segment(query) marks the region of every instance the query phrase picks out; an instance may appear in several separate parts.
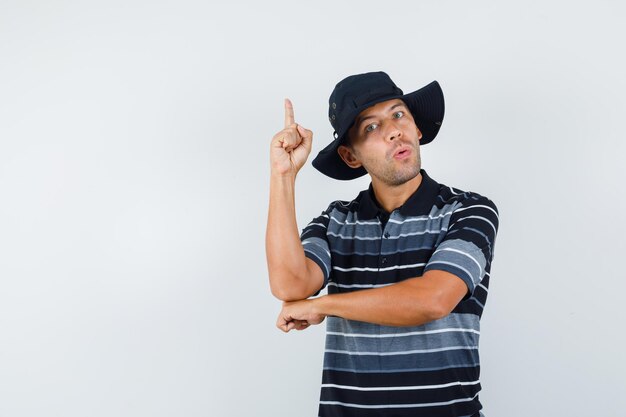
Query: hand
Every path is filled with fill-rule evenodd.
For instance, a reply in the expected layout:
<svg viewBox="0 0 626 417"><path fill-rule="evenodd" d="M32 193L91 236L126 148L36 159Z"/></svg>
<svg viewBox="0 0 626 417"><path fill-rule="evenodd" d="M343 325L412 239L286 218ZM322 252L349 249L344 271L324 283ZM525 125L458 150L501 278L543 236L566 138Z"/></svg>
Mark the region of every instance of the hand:
<svg viewBox="0 0 626 417"><path fill-rule="evenodd" d="M284 302L280 313L277 320L276 326L284 332L288 332L293 329L298 330L303 330L309 327L309 325L316 325L322 323L326 316L318 312L315 307L315 299L308 299L294 302Z"/></svg>
<svg viewBox="0 0 626 417"><path fill-rule="evenodd" d="M306 161L311 150L313 132L295 123L292 103L289 99L285 99L285 128L276 134L271 140L270 159L272 172L281 175L289 174L295 176Z"/></svg>

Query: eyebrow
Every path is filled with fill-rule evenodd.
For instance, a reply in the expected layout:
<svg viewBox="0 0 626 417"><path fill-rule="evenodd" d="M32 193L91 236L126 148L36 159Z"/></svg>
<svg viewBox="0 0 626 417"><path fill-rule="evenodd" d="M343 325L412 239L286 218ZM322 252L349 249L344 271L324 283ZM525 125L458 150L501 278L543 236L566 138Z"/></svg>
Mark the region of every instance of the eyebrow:
<svg viewBox="0 0 626 417"><path fill-rule="evenodd" d="M377 116L371 115L369 116L361 117L359 116L355 122L355 126L360 126L360 124L364 121L368 119L374 118ZM387 112L391 111L397 107L406 107L405 103L401 102L393 105L389 108L388 107Z"/></svg>

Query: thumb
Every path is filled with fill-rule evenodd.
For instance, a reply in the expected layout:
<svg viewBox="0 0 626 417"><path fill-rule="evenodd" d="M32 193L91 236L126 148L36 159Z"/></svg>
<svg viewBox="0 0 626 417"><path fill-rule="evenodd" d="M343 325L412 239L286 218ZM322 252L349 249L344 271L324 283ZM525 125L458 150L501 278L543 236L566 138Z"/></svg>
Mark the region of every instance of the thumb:
<svg viewBox="0 0 626 417"><path fill-rule="evenodd" d="M311 151L312 147L312 140L313 132L299 125L297 125L297 129L299 134L302 139L302 144L305 149L309 152Z"/></svg>
<svg viewBox="0 0 626 417"><path fill-rule="evenodd" d="M304 138L308 139L312 137L313 132L305 128L300 125L297 125L297 129L299 134Z"/></svg>

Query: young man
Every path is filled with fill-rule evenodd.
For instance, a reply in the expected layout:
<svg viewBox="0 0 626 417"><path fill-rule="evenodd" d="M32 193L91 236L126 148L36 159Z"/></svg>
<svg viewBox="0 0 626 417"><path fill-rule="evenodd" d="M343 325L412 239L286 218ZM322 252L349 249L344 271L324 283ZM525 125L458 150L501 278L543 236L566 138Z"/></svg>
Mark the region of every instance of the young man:
<svg viewBox="0 0 626 417"><path fill-rule="evenodd" d="M420 146L432 141L439 131L444 113L443 93L436 81L406 96L384 72L354 75L339 82L330 96L329 115L335 138L313 161L313 166L331 178L349 180L369 173L372 184L352 201L334 201L298 235L294 203L295 177L311 152L312 132L295 123L292 104L285 100L285 127L271 140L271 172L270 201L266 243L271 292L284 302L276 324L282 331L301 330L328 319L319 416L481 416L478 345L480 317L486 300L498 220L496 205L484 196L436 183L421 167ZM327 285L328 295L311 298Z"/></svg>

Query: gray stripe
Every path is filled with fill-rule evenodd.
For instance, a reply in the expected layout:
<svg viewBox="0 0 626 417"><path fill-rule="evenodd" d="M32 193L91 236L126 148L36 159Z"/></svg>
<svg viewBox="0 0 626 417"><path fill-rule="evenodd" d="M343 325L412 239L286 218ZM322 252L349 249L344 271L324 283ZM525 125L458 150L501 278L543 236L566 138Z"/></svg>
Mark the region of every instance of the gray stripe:
<svg viewBox="0 0 626 417"><path fill-rule="evenodd" d="M337 218L338 217L332 216L330 218L331 223L335 223L342 226L348 225L351 226L373 226L380 225L380 221L378 219L370 220L362 220L346 221L342 221ZM330 224L329 227L332 227L332 224Z"/></svg>
<svg viewBox="0 0 626 417"><path fill-rule="evenodd" d="M487 262L479 262L480 257L475 254L468 252L466 252L460 249L449 247L451 245L442 245L438 250L449 252L451 262L454 258L452 257L458 257L457 259L462 261L466 261L468 260L474 263L478 269L477 273L478 277L483 275L483 268ZM443 243L448 243L447 241Z"/></svg>
<svg viewBox="0 0 626 417"><path fill-rule="evenodd" d="M367 355L349 355L337 353L326 352L324 356L324 367L335 369L350 369L355 372L385 372L391 369L410 369L425 370L426 368L459 367L466 367L475 364L479 362L479 355L476 349L469 350L458 350L430 353L420 353L404 355L377 356Z"/></svg>
<svg viewBox="0 0 626 417"><path fill-rule="evenodd" d="M325 352L328 353L356 356L376 356L380 357L387 356L396 356L420 354L426 354L448 352L462 350L477 350L479 346L452 346L448 347L419 349L396 351L382 351L378 350L374 351L361 351L339 350L326 349ZM374 347L377 348L378 344Z"/></svg>
<svg viewBox="0 0 626 417"><path fill-rule="evenodd" d="M474 286L478 284L482 278L486 264L486 260L481 249L477 247L474 243L457 239L444 241L433 254L429 261L429 265L439 263L455 266L467 273L470 276ZM427 266L426 270L431 269Z"/></svg>
<svg viewBox="0 0 626 417"><path fill-rule="evenodd" d="M466 227L464 228L453 231L459 233L457 232L465 233L469 231L476 233L484 239L488 247L488 252L491 257L492 255L492 243L490 239L486 234L479 230L474 228Z"/></svg>
<svg viewBox="0 0 626 417"><path fill-rule="evenodd" d="M441 208L433 207L428 216L403 216L400 211L392 212L386 227L386 231L389 232L392 237L407 233L421 232L427 230L448 230L451 216L459 203L445 205Z"/></svg>
<svg viewBox="0 0 626 417"><path fill-rule="evenodd" d="M389 218L389 223L402 224L406 222L414 222L435 221L439 221L446 217L450 217L454 210L454 205L445 205L440 209L436 209L431 212L428 216L404 216L400 213L392 213L395 215Z"/></svg>
<svg viewBox="0 0 626 417"><path fill-rule="evenodd" d="M400 336L405 333L438 330L453 328L462 328L480 331L480 323L478 317L473 314L463 314L453 313L441 319L418 326L397 327L393 326L382 326L370 323L344 319L339 317L332 316L327 318L326 324L326 328L328 332L348 334L354 334L389 335Z"/></svg>
<svg viewBox="0 0 626 417"><path fill-rule="evenodd" d="M329 258L330 260L330 251L328 245L328 243L324 240L320 238L316 237L309 237L311 238L307 238L302 241L303 246L308 244L312 244L318 247L326 252L326 254Z"/></svg>
<svg viewBox="0 0 626 417"><path fill-rule="evenodd" d="M375 233L370 230L363 230L359 229L358 233L348 230L328 231L327 234L330 241L330 237L337 239L373 240L380 240L383 233L379 231ZM433 234L438 236L448 229L442 228L426 228L428 229L408 232L404 232L399 234L395 234L389 233L387 240L400 240L404 238Z"/></svg>
<svg viewBox="0 0 626 417"><path fill-rule="evenodd" d="M307 253L321 261L324 266L325 270L325 277L329 277L330 273L331 258L328 250L328 246L325 241L319 238L312 237L304 240L302 243L305 253Z"/></svg>
<svg viewBox="0 0 626 417"><path fill-rule="evenodd" d="M443 208L440 213L434 213L430 216L408 217L401 215L399 211L392 212L386 227L385 231L390 234L390 239L407 236L414 236L421 235L425 233L438 233L447 230L452 212L451 206L448 205ZM354 239L359 239L380 238L382 234L382 228L379 220L363 222L342 222L331 215L331 221L328 226L328 233L333 236Z"/></svg>
<svg viewBox="0 0 626 417"><path fill-rule="evenodd" d="M359 220L356 217L356 212L352 211L344 212L335 208L328 214L330 219L329 224L336 223L353 223Z"/></svg>
<svg viewBox="0 0 626 417"><path fill-rule="evenodd" d="M339 237L347 239L381 239L382 231L380 224L372 225L339 225L333 222L328 225L327 234L330 236Z"/></svg>
<svg viewBox="0 0 626 417"><path fill-rule="evenodd" d="M456 365L445 365L437 367L431 367L409 368L405 367L401 368L380 370L367 370L367 369L356 371L352 368L328 367L324 366L323 370L346 372L354 372L362 374L375 373L392 373L415 372L426 372L443 370L450 369L456 369L471 368L478 367L480 364L477 362L473 363L468 363L465 365L458 366Z"/></svg>
<svg viewBox="0 0 626 417"><path fill-rule="evenodd" d="M374 351L387 352L397 352L415 350L445 348L455 346L478 346L479 340L478 334L457 329L439 333L428 334L425 338L423 333L417 333L407 336L378 338L374 337L352 336L346 336L343 334L327 334L326 341L326 350L348 350L354 352L370 352Z"/></svg>

